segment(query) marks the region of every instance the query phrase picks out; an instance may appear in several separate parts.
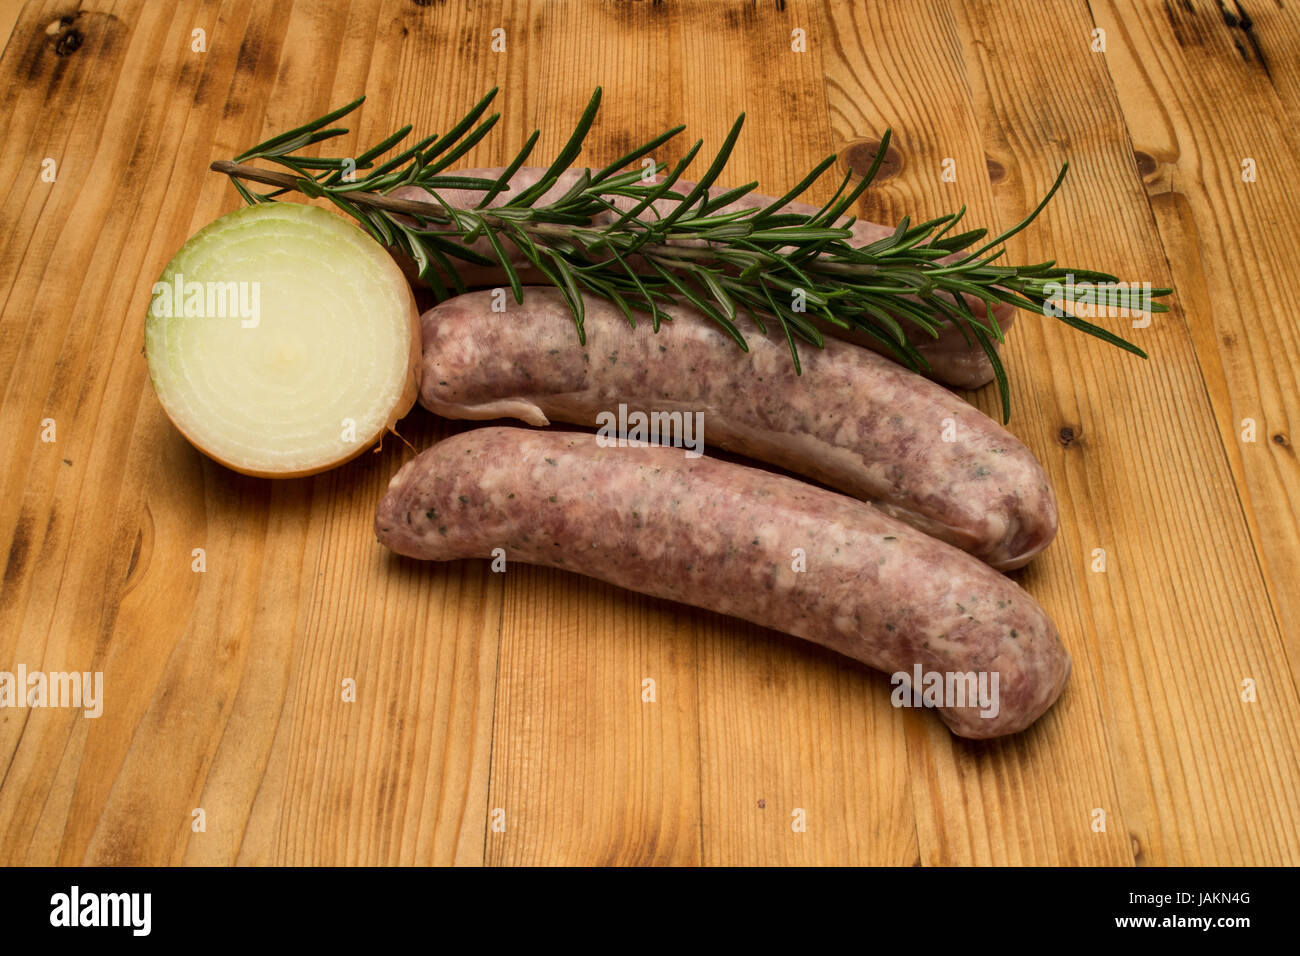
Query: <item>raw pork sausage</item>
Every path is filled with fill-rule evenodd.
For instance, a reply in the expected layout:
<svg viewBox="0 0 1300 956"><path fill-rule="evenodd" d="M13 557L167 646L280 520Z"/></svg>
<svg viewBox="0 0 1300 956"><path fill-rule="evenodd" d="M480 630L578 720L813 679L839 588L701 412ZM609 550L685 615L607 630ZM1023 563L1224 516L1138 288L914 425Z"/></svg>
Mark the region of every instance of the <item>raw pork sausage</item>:
<svg viewBox="0 0 1300 956"><path fill-rule="evenodd" d="M510 560L563 568L629 589L738 617L809 640L895 675L946 676L954 690L985 678L989 698L937 697L938 713L956 735L974 738L996 737L1025 729L1056 701L1068 677L1071 662L1051 621L1025 590L972 557L904 525L862 502L783 476L661 446L603 447L589 434L492 427L471 430L444 440L406 463L393 478L375 516L378 541L400 554L434 561L489 557L499 547ZM805 570L799 571L797 549L803 549Z"/></svg>
<svg viewBox="0 0 1300 956"><path fill-rule="evenodd" d="M474 292L447 300L421 316L424 357L421 401L431 412L457 419L517 418L536 426L555 421L594 427L601 412L615 416L621 403L631 412L700 414L705 441L812 478L858 498L1003 570L1022 566L1051 542L1057 527L1056 503L1045 472L1032 453L1003 427L941 387L872 352L831 338L823 349L803 349L803 375L796 375L784 339L751 334L748 351L741 351L718 326L692 307L668 307L672 319L653 334L646 316L634 330L616 305L590 295L585 298L586 347L578 347L569 308L554 287L527 287L522 306L509 299L506 313L491 311L492 292Z"/></svg>

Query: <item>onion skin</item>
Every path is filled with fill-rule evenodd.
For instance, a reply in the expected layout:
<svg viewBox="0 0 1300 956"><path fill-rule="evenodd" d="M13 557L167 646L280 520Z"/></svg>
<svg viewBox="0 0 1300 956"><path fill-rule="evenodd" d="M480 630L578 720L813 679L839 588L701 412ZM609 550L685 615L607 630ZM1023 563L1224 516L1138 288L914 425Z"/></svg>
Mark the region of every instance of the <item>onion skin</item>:
<svg viewBox="0 0 1300 956"><path fill-rule="evenodd" d="M337 467L357 457L380 442L384 433L393 429L397 421L409 413L419 396L422 373L422 340L419 308L410 284L401 270L380 244L374 243L375 252L374 261L386 280L405 292L405 312L409 336L402 388L385 422L346 447L336 456L317 461L306 467L295 469L264 469L252 467L233 461L210 448L177 418L159 393L160 404L169 421L195 448L214 461L235 472L257 478L298 478L317 474ZM282 202L281 206L300 205L326 215L350 229L354 229L370 242L374 240L348 220L321 208ZM190 237L190 243L219 220ZM159 388L151 366L150 373L156 392ZM164 277L171 266L174 258L164 270Z"/></svg>

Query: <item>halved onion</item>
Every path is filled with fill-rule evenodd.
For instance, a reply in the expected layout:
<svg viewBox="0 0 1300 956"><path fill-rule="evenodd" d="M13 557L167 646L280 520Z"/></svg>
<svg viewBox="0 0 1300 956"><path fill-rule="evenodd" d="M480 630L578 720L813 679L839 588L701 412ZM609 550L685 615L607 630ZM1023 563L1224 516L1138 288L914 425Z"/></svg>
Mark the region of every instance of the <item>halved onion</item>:
<svg viewBox="0 0 1300 956"><path fill-rule="evenodd" d="M181 432L201 451L237 472L264 477L294 477L315 473L341 464L364 451L413 406L419 390L420 332L417 307L409 284L386 250L360 229L336 215L314 206L277 202L245 207L217 219L186 241L155 284L145 330L145 345L152 382L166 413Z"/></svg>

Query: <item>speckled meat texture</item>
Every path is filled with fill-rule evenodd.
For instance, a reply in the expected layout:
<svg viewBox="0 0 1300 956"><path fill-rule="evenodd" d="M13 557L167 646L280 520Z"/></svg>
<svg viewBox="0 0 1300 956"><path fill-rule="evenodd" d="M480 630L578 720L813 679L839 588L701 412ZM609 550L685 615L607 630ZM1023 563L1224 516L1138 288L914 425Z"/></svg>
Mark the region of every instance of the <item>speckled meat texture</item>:
<svg viewBox="0 0 1300 956"><path fill-rule="evenodd" d="M1033 454L1003 427L941 387L876 354L834 339L802 352L803 374L796 376L785 340L751 333L748 352L740 350L716 324L691 307L668 308L673 319L654 334L647 320L633 330L617 306L589 295L585 301L586 347L579 345L569 311L558 289L528 286L522 307L511 300L506 313L492 312L490 291L455 296L422 316L424 359L421 402L434 413L458 419L517 418L537 426L553 421L596 427L601 411L616 416L621 402L631 411L702 413L703 441L803 474L860 499L1003 570L1022 566L1051 542L1057 527L1056 503L1045 473Z"/></svg>
<svg viewBox="0 0 1300 956"><path fill-rule="evenodd" d="M984 351L951 322L942 324L936 339L909 322L902 321L905 334L930 365L928 376L949 386L974 389L992 381L995 373ZM500 286L508 283L504 270L457 262L457 269L467 286ZM489 207L502 205L540 180L544 167L521 167L511 179L510 188L489 201ZM852 222L850 245L864 246L893 233L893 228L860 219ZM507 237L502 244L524 282L542 282L546 279L528 263L513 243ZM583 170L573 169L562 174L557 181L538 201L539 206L559 199L574 185ZM871 336L842 329L828 323L818 323L824 333L845 338L876 351L883 347ZM442 197L454 208L474 208L481 199L482 192L466 190L442 190ZM776 199L751 193L718 211L766 207ZM993 308L993 318L1005 333L1014 321L1015 311L1010 305L999 304ZM455 175L496 180L504 170L481 168L457 171ZM428 197L421 187L404 187L394 191L393 197L422 200ZM782 207L781 211L808 216L820 211L818 207L795 202ZM967 305L975 316L988 319L988 311L983 300L965 296ZM490 243L482 238L472 247L482 255L494 258ZM621 212L634 207L635 201L626 197L610 197ZM653 207L662 215L667 214L675 200L661 200ZM684 195L696 184L680 180L673 189ZM595 218L594 225L614 221L613 212ZM945 262L959 258L956 254L938 261ZM724 190L713 186L711 197ZM409 274L412 265L405 263Z"/></svg>
<svg viewBox="0 0 1300 956"><path fill-rule="evenodd" d="M975 559L853 499L786 477L706 457L689 459L680 450L657 446L603 447L590 435L489 426L449 437L402 466L377 509L375 527L379 542L400 554L433 561L488 557L499 547L512 560L566 569L633 590L737 617L810 640L888 673L984 673L998 677L996 716L982 716L978 705L940 707L939 714L956 735L974 738L996 737L1025 729L1056 701L1069 675L1070 660L1049 617L1021 587ZM806 552L806 570L794 571L796 547Z"/></svg>

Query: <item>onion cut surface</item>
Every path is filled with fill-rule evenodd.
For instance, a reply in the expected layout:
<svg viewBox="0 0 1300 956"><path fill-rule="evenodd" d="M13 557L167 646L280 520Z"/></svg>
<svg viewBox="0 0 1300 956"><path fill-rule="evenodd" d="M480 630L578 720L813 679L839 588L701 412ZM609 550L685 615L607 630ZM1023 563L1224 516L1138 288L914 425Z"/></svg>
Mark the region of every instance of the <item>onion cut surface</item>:
<svg viewBox="0 0 1300 956"><path fill-rule="evenodd" d="M167 415L186 438L207 455L238 472L261 477L294 477L316 473L343 463L371 446L411 408L418 394L421 357L418 311L410 286L385 249L356 226L318 207L277 202L246 207L220 217L190 238L170 262L154 288L144 333L151 380Z"/></svg>

